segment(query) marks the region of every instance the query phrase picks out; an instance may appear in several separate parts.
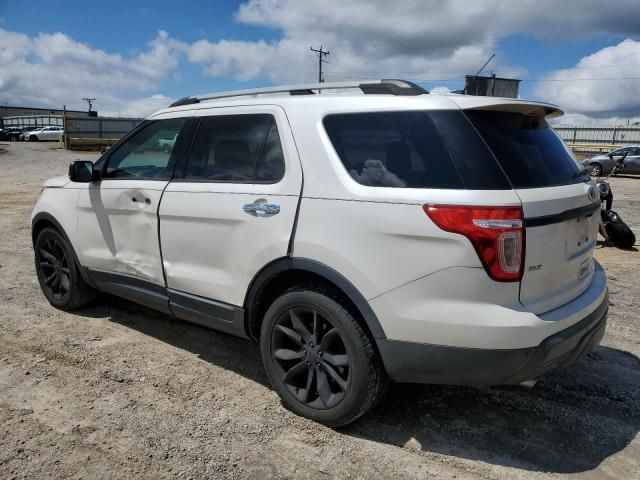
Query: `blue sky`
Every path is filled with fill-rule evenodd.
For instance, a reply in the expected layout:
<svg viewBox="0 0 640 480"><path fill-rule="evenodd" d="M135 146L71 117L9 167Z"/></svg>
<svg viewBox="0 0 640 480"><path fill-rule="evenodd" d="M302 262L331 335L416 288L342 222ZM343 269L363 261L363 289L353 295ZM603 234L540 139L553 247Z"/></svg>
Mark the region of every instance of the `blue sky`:
<svg viewBox="0 0 640 480"><path fill-rule="evenodd" d="M485 71L523 79L520 96L556 102L581 121L620 121L640 116L640 2L620 0L614 4L591 0L569 2L486 0L471 5L460 0L397 1L390 10L388 2L326 0L320 9L312 0L264 0L199 2L187 1L122 2L31 1L20 4L0 0L0 99L1 103L66 104L71 108L82 108L82 96L96 96L96 107L102 113L143 115L177 97L210 91L316 80L317 64L308 46L323 44L332 52L324 69L327 80L386 77L413 79L436 91L462 88L464 74L473 74L493 52L497 55Z"/></svg>

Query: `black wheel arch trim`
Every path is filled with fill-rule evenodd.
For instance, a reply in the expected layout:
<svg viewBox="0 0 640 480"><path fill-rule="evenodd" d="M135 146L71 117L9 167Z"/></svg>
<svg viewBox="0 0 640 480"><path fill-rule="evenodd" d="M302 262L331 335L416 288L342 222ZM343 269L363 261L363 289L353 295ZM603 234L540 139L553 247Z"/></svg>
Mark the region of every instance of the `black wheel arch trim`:
<svg viewBox="0 0 640 480"><path fill-rule="evenodd" d="M68 244L70 250L79 272L86 283L94 289L96 286L86 268L82 266L73 247L73 245L68 236L65 230L62 226L56 219L54 216L46 212L39 212L32 220L32 245L35 249L35 245L37 238L35 234L35 228L37 224L43 221L52 224Z"/></svg>
<svg viewBox="0 0 640 480"><path fill-rule="evenodd" d="M375 339L387 339L384 330L372 308L366 299L352 283L341 274L329 266L315 260L299 257L281 257L268 264L254 276L245 296L244 308L247 313L245 320L245 328L248 335L252 338L252 326L256 312L256 302L270 281L280 274L290 270L300 270L309 272L320 276L337 286L351 301L359 311Z"/></svg>

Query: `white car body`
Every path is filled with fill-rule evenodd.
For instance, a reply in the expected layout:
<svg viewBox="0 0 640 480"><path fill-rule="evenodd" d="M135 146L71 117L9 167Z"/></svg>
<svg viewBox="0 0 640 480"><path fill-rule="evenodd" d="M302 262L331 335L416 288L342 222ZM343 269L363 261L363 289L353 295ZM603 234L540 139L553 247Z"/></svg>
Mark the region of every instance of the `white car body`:
<svg viewBox="0 0 640 480"><path fill-rule="evenodd" d="M46 127L40 127L33 130L24 132L21 136L25 141L59 141L64 133L63 127L55 126L50 126Z"/></svg>
<svg viewBox="0 0 640 480"><path fill-rule="evenodd" d="M163 109L148 118L149 122L174 118L199 118L228 115L270 115L276 122L285 162L283 179L273 183L191 181L184 179L104 179L100 182L76 183L63 176L48 181L33 211L34 235L48 222L63 230L89 280L99 288L178 316L241 336L257 338L260 319L253 301L261 294L257 284L286 269L318 275L342 289L360 311L392 380L463 384L517 383L533 378L554 365L566 363L594 347L603 335L608 302L605 272L592 257L598 229L597 204L589 181L539 188L475 189L374 187L359 184L345 168L322 122L329 115L375 112L440 111L504 111L541 116L562 114L554 105L509 99L434 94L411 96L324 93L320 95L276 95L219 99ZM495 281L489 276L468 237L440 229L422 206L434 205L521 207L524 217L525 252L518 281ZM244 207L262 199L280 209L274 216L248 215ZM104 154L103 163L126 142L126 138Z"/></svg>

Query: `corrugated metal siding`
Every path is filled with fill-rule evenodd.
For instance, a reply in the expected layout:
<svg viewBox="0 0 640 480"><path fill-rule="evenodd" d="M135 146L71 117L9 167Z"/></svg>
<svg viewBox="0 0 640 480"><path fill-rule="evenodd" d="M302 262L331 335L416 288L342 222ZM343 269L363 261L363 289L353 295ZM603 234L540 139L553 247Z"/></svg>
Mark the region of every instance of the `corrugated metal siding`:
<svg viewBox="0 0 640 480"><path fill-rule="evenodd" d="M118 139L144 120L137 118L110 118L106 117L90 118L81 118L67 117L65 133L67 136L77 138L95 138Z"/></svg>
<svg viewBox="0 0 640 480"><path fill-rule="evenodd" d="M553 128L568 144L586 144L590 143L597 144L625 145L634 144L640 144L640 128L624 127L582 127L574 126L558 125Z"/></svg>

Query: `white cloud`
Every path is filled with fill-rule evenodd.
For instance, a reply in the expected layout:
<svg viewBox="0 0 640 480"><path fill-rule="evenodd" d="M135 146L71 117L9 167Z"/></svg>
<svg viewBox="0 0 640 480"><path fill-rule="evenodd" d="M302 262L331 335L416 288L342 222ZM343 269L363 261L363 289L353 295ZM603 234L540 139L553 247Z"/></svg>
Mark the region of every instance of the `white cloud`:
<svg viewBox="0 0 640 480"><path fill-rule="evenodd" d="M537 37L551 44L604 33L633 36L640 34L638 0L618 0L613 4L596 0L582 0L578 9L574 3L555 0L486 0L479 2L464 0L399 0L390 4L387 0L326 0L320 4L315 0L249 0L239 6L235 16L236 22L274 31L276 39L245 40L241 38L203 39L190 43L161 30L140 54L127 56L98 49L76 41L63 33L43 33L33 37L0 29L0 101L51 106L67 103L70 108L82 108L82 96L96 96L99 113L136 112L143 114L172 101L157 92L161 80L178 76L180 61L186 61L200 66L206 75L245 81L265 78L275 83L313 82L317 77L317 59L308 47L322 45L331 51L325 70L326 80L395 77L441 86L454 78L460 85L464 75L475 72L494 51L498 54L488 68L501 76L523 76L528 71L520 65L507 64L500 51L499 41L514 34ZM555 100L569 111L593 116L626 117L638 112L640 98L636 81L618 83L610 82L543 82L535 89L540 98ZM631 40L584 58L575 68L554 72L549 79L565 79L577 76L622 76L624 69L603 68L603 64L640 64L637 42Z"/></svg>
<svg viewBox="0 0 640 480"><path fill-rule="evenodd" d="M452 78L460 83L464 75L475 72L493 51L497 51L497 56L487 69L506 77L524 76L528 71L520 65L506 65L498 47L498 41L513 34L534 36L547 42L568 41L601 33L638 34L640 29L635 19L640 12L637 0L618 0L615 5L597 0L583 0L577 9L574 3L554 0L486 0L482 2L469 2L465 0L409 0L390 3L386 0L325 0L319 8L316 0L250 0L239 6L235 19L241 23L274 29L281 32L281 38L273 41L200 40L191 44L176 41L177 48L186 54L190 61L202 65L205 73L214 76L230 76L241 81L266 77L276 83L316 80L317 59L308 50L309 46L323 45L331 51L325 70L325 79L332 80L387 77L391 76L441 85ZM630 93L625 91L620 94L621 99ZM546 98L546 89L540 96Z"/></svg>
<svg viewBox="0 0 640 480"><path fill-rule="evenodd" d="M555 71L536 85L536 93L541 97L563 106L566 110L594 117L608 118L613 121L618 117L638 116L640 108L640 41L628 39L614 46L607 47L581 59L575 67ZM601 80L614 78L618 80Z"/></svg>
<svg viewBox="0 0 640 480"><path fill-rule="evenodd" d="M127 102L121 110L116 113L120 116L137 117L147 117L149 114L166 107L173 102L173 99L161 94L155 94L148 97L140 98Z"/></svg>
<svg viewBox="0 0 640 480"><path fill-rule="evenodd" d="M174 71L178 64L178 53L170 46L167 32L160 31L157 37L149 43L148 49L139 55L128 58L121 55L104 51L76 41L62 33L41 33L32 39L23 34L0 29L0 100L15 105L61 107L65 103L70 110L84 108L82 96L98 97L96 105L101 114L115 114L119 112L137 112L142 115L151 113L144 106L154 107L159 104L158 98L169 101L166 97L147 94L155 89L157 82Z"/></svg>
<svg viewBox="0 0 640 480"><path fill-rule="evenodd" d="M446 94L451 92L452 91L448 88L444 86L439 86L432 88L430 91L430 93L435 94Z"/></svg>

